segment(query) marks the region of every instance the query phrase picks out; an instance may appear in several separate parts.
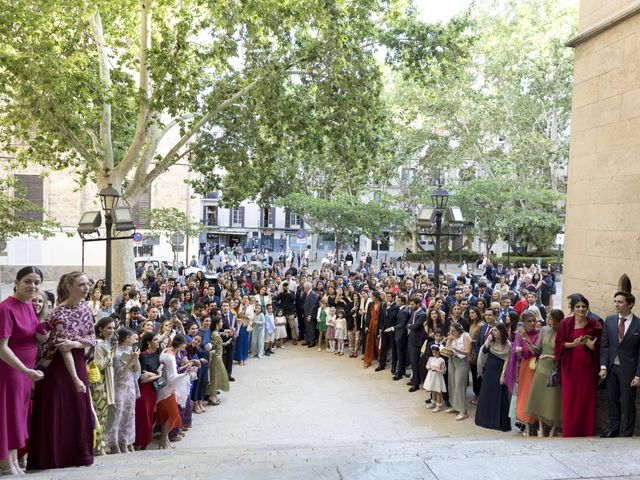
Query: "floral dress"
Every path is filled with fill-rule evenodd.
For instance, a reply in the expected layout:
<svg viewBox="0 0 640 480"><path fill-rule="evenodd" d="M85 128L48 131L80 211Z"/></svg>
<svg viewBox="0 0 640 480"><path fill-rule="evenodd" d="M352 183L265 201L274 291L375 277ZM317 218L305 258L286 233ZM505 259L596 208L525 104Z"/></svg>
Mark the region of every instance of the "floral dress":
<svg viewBox="0 0 640 480"><path fill-rule="evenodd" d="M137 380L137 373L131 366L125 370L125 367L131 354L131 347L124 347L118 346L113 359L115 375L115 409L114 418L111 427L108 432L106 441L109 446L125 446L133 444L135 440L135 410L136 400L139 395L139 388Z"/></svg>

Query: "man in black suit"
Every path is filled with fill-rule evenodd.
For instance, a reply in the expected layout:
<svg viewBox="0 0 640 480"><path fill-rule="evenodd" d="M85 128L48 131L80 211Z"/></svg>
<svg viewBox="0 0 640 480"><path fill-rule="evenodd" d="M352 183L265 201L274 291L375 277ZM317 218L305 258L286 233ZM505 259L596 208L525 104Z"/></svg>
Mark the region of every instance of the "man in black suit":
<svg viewBox="0 0 640 480"><path fill-rule="evenodd" d="M412 372L411 381L406 384L411 386L408 392L414 392L418 390L420 381L419 365L420 350L426 337L424 329L424 323L426 320L426 314L420 305L420 301L415 297L410 300L411 314L407 325L408 335L408 349Z"/></svg>
<svg viewBox="0 0 640 480"><path fill-rule="evenodd" d="M403 294L396 297L396 303L398 310L396 320L396 324L385 330L385 332L393 332L396 346L397 356L397 364L395 367L395 375L392 380L401 380L405 374L407 354L407 324L411 316L411 308L406 304L407 300Z"/></svg>
<svg viewBox="0 0 640 480"><path fill-rule="evenodd" d="M308 348L315 346L316 338L316 328L317 320L316 318L319 304L317 294L313 291L311 282L305 282L304 287L305 295L303 308L304 312L305 336Z"/></svg>
<svg viewBox="0 0 640 480"><path fill-rule="evenodd" d="M300 282L297 287L295 298L298 322L298 340L303 341L302 345L306 345L306 320L304 316L304 302L306 297L306 293L304 289L304 284L306 281L306 277L302 276L300 278Z"/></svg>
<svg viewBox="0 0 640 480"><path fill-rule="evenodd" d="M602 334L600 350L600 377L606 380L609 420L609 431L601 436L608 438L621 436L630 438L634 433L636 414L635 402L636 396L636 389L640 384L640 319L631 312L635 302L635 298L631 293L620 291L614 294L614 305L617 313L606 318ZM620 422L623 417L625 422Z"/></svg>
<svg viewBox="0 0 640 480"><path fill-rule="evenodd" d="M386 293L386 301L383 305L384 314L378 324L381 347L379 355L379 364L375 371L379 371L384 370L386 366L386 361L390 348L392 352L392 357L391 364L393 372L397 364L397 354L393 331L388 331L389 328L396 324L398 312L398 307L395 301L395 294L391 293Z"/></svg>
<svg viewBox="0 0 640 480"><path fill-rule="evenodd" d="M220 331L220 336L225 344L229 339L233 339L229 344L223 347L223 362L228 374L229 381L235 381L231 374L232 373L234 346L238 328L236 319L233 313L230 310L229 303L226 299L221 303L222 323L222 327Z"/></svg>

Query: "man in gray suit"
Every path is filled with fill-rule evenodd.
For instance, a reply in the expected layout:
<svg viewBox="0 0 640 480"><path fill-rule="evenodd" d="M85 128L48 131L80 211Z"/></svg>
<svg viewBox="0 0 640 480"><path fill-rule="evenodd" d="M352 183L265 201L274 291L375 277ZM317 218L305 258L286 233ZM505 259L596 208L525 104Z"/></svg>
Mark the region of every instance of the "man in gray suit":
<svg viewBox="0 0 640 480"><path fill-rule="evenodd" d="M317 320L316 318L319 304L317 294L312 289L312 285L309 281L304 284L304 290L306 294L303 308L304 312L305 330L305 338L307 343L307 347L311 348L315 346L316 338L316 328Z"/></svg>
<svg viewBox="0 0 640 480"><path fill-rule="evenodd" d="M635 302L635 298L631 293L620 291L614 294L614 303L616 314L607 317L603 329L600 350L600 377L606 380L609 420L609 431L601 436L605 438L632 436L635 428L636 408L635 409L636 389L640 384L640 319L631 312Z"/></svg>

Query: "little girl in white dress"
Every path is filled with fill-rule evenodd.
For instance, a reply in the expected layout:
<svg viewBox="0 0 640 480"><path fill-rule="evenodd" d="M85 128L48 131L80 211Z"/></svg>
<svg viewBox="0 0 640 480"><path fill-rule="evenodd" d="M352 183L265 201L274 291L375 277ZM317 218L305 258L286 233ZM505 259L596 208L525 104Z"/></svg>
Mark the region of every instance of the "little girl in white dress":
<svg viewBox="0 0 640 480"><path fill-rule="evenodd" d="M445 361L440 354L440 349L438 345L435 344L431 346L431 351L432 355L427 362L427 376L424 385L424 389L431 392L433 401L427 408L434 408L432 412L438 412L442 410L443 402L443 398L442 393L447 391L444 376L446 369Z"/></svg>

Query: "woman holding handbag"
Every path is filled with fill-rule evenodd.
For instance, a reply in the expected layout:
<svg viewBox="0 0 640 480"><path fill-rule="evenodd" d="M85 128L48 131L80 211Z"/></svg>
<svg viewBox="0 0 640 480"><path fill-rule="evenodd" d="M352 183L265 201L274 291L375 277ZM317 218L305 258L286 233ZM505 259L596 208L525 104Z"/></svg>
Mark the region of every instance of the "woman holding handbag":
<svg viewBox="0 0 640 480"><path fill-rule="evenodd" d="M512 378L517 378L516 415L516 420L525 424L523 435L529 437L531 430L531 425L535 424L538 420L535 416L527 415L526 410L530 390L537 362L537 358L534 349L531 347L537 342L540 331L535 328L537 320L535 313L530 310L525 310L521 316L521 321L524 326L524 331L516 333L512 349L508 376Z"/></svg>
<svg viewBox="0 0 640 480"><path fill-rule="evenodd" d="M537 364L526 407L527 414L539 418L538 437L544 437L544 424L551 426L549 437L556 436L558 428L562 419L562 399L560 386L552 387L547 386L549 375L557 367L554 355L555 342L558 326L564 317L562 310L554 309L547 314L547 325L543 327L536 343L531 347L534 352L539 355Z"/></svg>

